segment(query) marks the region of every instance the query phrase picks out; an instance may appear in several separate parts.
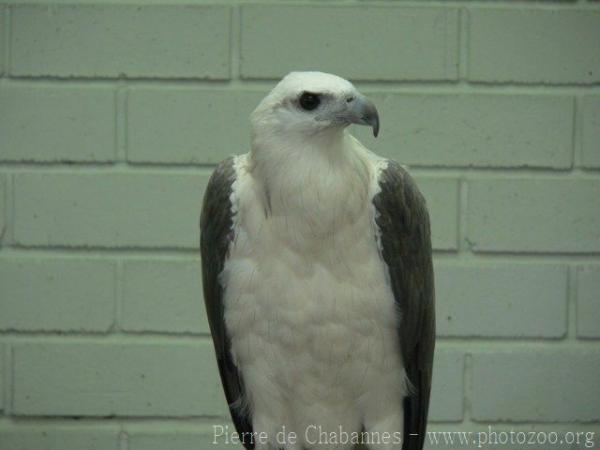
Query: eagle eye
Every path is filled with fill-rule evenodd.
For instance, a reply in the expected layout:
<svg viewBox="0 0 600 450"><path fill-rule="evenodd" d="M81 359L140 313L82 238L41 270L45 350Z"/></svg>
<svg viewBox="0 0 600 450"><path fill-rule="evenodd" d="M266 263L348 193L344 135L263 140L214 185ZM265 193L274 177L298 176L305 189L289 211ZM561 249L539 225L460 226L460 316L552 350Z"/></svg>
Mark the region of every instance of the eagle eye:
<svg viewBox="0 0 600 450"><path fill-rule="evenodd" d="M309 111L316 109L319 105L321 100L318 94L307 92L303 92L299 99L299 103L302 109Z"/></svg>

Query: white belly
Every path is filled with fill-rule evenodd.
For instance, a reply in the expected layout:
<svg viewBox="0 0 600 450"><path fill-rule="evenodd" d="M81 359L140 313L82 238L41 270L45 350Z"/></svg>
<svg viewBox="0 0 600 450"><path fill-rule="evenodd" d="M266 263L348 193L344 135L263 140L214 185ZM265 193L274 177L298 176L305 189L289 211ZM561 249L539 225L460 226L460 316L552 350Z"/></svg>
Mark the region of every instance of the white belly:
<svg viewBox="0 0 600 450"><path fill-rule="evenodd" d="M302 436L311 424L320 424L327 430L341 426L348 431L360 430L369 415L401 415L401 400L406 391L398 338L398 315L385 268L378 253L371 210L366 202L351 225L337 226L333 232L312 239L306 235L304 224L290 223L290 218L274 216L266 218L261 208L240 209L235 228L235 240L222 276L225 292L225 321L231 340L234 360L242 374L247 394L245 401L252 412L254 427L275 434L282 425ZM381 404L386 404L386 411L381 411Z"/></svg>

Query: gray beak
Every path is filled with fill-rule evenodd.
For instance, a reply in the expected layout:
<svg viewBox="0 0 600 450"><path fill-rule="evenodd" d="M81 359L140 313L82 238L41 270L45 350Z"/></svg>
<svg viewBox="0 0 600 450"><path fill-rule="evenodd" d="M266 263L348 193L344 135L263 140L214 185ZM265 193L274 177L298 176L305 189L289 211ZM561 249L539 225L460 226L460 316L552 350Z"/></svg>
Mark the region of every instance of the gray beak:
<svg viewBox="0 0 600 450"><path fill-rule="evenodd" d="M355 96L347 99L347 120L351 123L372 126L373 134L376 138L379 131L379 118L377 110L373 102L361 94Z"/></svg>

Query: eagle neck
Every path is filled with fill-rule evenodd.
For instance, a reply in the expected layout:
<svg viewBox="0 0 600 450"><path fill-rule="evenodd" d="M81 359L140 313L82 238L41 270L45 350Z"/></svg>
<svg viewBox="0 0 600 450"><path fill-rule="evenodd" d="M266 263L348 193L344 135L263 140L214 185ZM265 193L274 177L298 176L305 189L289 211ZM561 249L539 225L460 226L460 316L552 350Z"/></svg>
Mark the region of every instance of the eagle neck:
<svg viewBox="0 0 600 450"><path fill-rule="evenodd" d="M270 139L266 141L255 139L251 155L251 173L263 195L266 210L273 216L290 218L298 225L294 231L298 233L310 232L311 236L330 234L337 224L351 222L364 210L368 193L370 174L367 163L354 144L354 140L343 129L333 134L324 134L297 141L288 134L286 139Z"/></svg>

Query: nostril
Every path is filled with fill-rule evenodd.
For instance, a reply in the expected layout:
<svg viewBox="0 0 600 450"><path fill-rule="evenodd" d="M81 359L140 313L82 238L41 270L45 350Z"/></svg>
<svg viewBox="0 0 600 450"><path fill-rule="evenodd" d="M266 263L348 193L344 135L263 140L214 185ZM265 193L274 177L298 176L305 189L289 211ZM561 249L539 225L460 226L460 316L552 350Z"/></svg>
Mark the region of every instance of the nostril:
<svg viewBox="0 0 600 450"><path fill-rule="evenodd" d="M355 97L351 96L350 96L346 98L346 102L348 103L352 103L350 102L354 101Z"/></svg>

